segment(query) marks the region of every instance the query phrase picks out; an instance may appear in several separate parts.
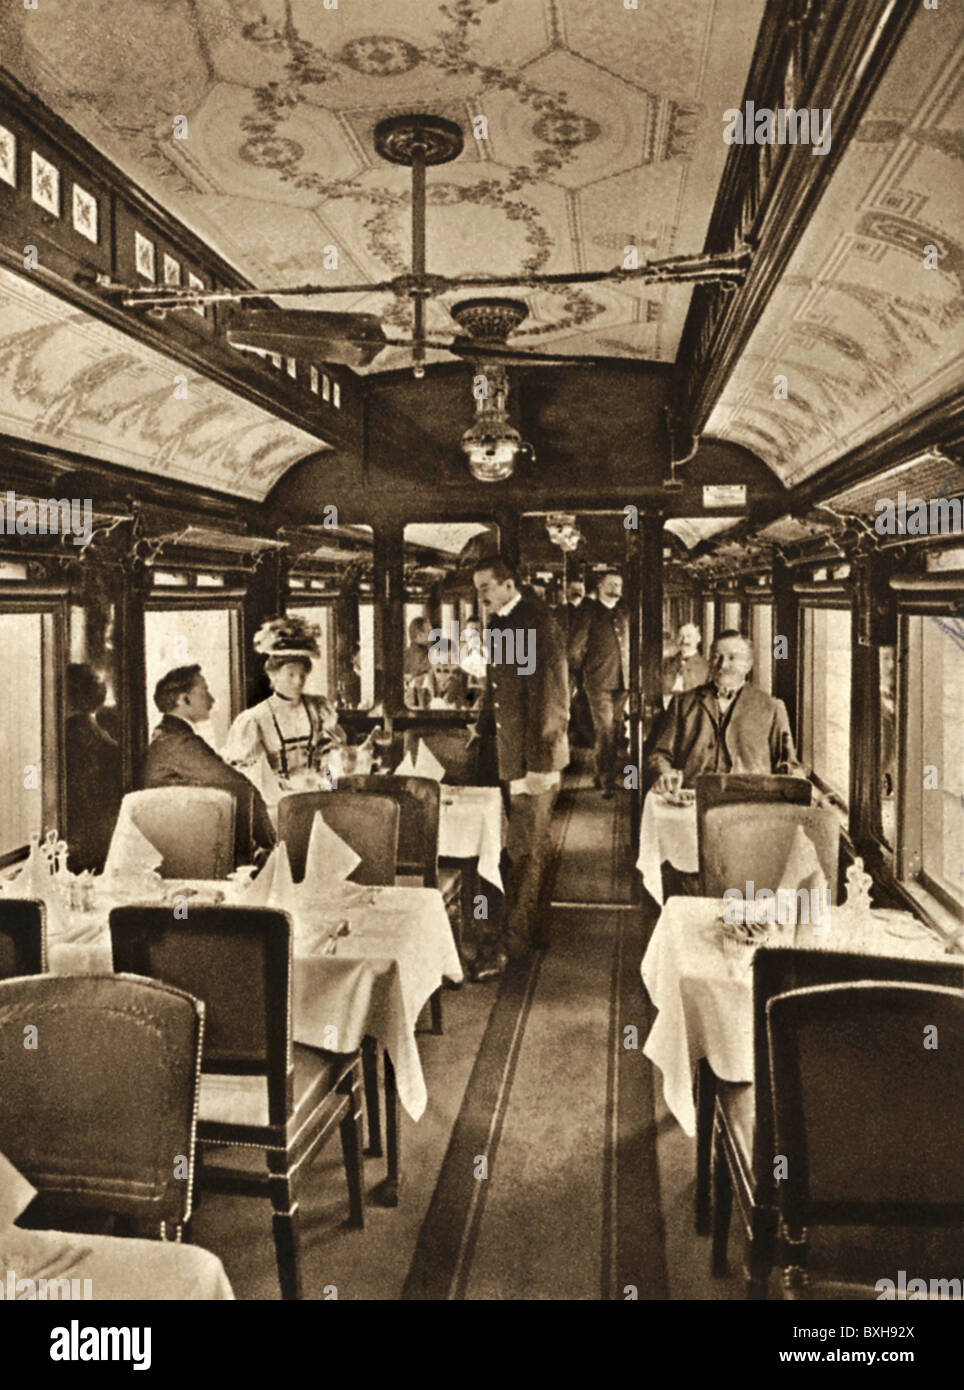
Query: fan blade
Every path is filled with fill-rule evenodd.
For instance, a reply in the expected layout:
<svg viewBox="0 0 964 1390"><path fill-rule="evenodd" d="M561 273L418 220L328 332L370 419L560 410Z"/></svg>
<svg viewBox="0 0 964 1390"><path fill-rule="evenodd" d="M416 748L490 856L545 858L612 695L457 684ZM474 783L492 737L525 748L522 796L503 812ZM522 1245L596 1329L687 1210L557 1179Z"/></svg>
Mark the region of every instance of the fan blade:
<svg viewBox="0 0 964 1390"><path fill-rule="evenodd" d="M456 342L449 344L444 350L469 360L496 359L508 365L526 365L532 363L563 366L596 366L601 359L580 355L557 355L526 351L512 348L466 341L462 343Z"/></svg>
<svg viewBox="0 0 964 1390"><path fill-rule="evenodd" d="M226 335L228 342L237 347L249 347L349 366L367 366L390 343L375 315L318 311L253 309L239 311L231 318Z"/></svg>

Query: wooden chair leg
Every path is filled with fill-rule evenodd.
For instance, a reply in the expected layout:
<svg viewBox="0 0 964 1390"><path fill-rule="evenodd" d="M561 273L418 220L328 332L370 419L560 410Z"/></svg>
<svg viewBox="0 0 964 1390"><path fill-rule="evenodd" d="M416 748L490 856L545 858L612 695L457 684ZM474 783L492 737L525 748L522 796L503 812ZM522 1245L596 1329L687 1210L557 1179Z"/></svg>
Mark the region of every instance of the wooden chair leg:
<svg viewBox="0 0 964 1390"><path fill-rule="evenodd" d="M696 1165L695 1228L698 1235L710 1234L711 1166L711 1156L716 1088L716 1078L706 1059L701 1059L698 1065L696 1080Z"/></svg>
<svg viewBox="0 0 964 1390"><path fill-rule="evenodd" d="M299 1242L298 1203L294 1200L288 1176L272 1174L269 1187L273 1209L273 1231L282 1300L301 1300L303 1296ZM286 1155L269 1155L269 1167L286 1163Z"/></svg>
<svg viewBox="0 0 964 1390"><path fill-rule="evenodd" d="M386 1122L387 1174L385 1180L379 1185L377 1199L380 1206L397 1207L400 1182L399 1159L399 1103L394 1068L387 1050L384 1055Z"/></svg>
<svg viewBox="0 0 964 1390"><path fill-rule="evenodd" d="M365 1150L365 1156L377 1158L382 1156L380 1113L380 1100L378 1080L378 1065L377 1042L373 1037L367 1036L362 1041L362 1059L368 1131L368 1146Z"/></svg>
<svg viewBox="0 0 964 1390"><path fill-rule="evenodd" d="M347 1113L340 1122L340 1134L349 1195L350 1212L348 1226L356 1228L364 1228L363 1168L360 1123L362 1108L357 1074L353 1072L346 1082L349 1105Z"/></svg>
<svg viewBox="0 0 964 1390"><path fill-rule="evenodd" d="M732 1179L719 1135L716 1131L713 1138L712 1173L712 1231L711 1274L716 1277L723 1276L728 1272L727 1249L733 1197Z"/></svg>
<svg viewBox="0 0 964 1390"><path fill-rule="evenodd" d="M437 989L432 995L430 1000L432 1031L434 1035L441 1035L443 1031L442 1004L441 989Z"/></svg>
<svg viewBox="0 0 964 1390"><path fill-rule="evenodd" d="M774 1261L777 1230L776 1214L772 1208L755 1207L751 1214L751 1232L746 1285L746 1299L758 1301L767 1299L769 1277Z"/></svg>

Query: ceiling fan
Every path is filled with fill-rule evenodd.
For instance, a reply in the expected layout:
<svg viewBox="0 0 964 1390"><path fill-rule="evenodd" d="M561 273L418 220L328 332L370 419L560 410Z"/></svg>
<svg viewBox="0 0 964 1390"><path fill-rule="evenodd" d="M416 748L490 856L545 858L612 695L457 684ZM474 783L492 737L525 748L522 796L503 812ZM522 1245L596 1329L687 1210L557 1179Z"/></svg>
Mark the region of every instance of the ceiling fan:
<svg viewBox="0 0 964 1390"><path fill-rule="evenodd" d="M351 285L306 285L209 291L171 285L123 286L98 275L97 288L129 307L145 307L156 313L198 305L275 298L390 292L413 301L414 321L411 339L389 338L376 314L255 308L240 308L228 323L227 340L236 346L358 367L368 366L386 347L410 347L414 376L424 377L426 349L439 349L481 364L490 358L502 385L505 366L534 364L567 366L596 364L598 358L532 352L506 344L506 338L528 314L522 300L469 300L450 307L451 315L466 333L438 334L425 331L425 301L450 291L583 284L608 280L672 283L741 282L751 257L748 248L717 254L684 255L648 261L634 269L547 274L441 276L426 271L426 167L453 161L463 150L463 132L457 123L432 114L406 114L383 119L374 129L374 149L387 161L412 168L412 272L379 282Z"/></svg>

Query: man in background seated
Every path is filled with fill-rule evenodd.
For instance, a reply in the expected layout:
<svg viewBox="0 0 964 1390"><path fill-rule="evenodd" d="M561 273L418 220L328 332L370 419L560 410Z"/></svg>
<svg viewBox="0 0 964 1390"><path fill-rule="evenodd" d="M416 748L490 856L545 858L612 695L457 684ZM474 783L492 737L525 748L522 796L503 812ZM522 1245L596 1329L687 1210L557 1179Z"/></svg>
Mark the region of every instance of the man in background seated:
<svg viewBox="0 0 964 1390"><path fill-rule="evenodd" d="M688 691L706 683L709 675L708 663L699 651L701 636L696 624L686 623L680 627L677 640L677 651L663 660L662 675L662 688L665 708L672 695Z"/></svg>
<svg viewBox="0 0 964 1390"><path fill-rule="evenodd" d="M98 724L97 713L104 703L107 687L91 666L85 663L72 663L67 667L66 784L67 837L69 848L68 869L75 874L87 870L99 873L103 868L123 793L122 759L118 743Z"/></svg>
<svg viewBox="0 0 964 1390"><path fill-rule="evenodd" d="M796 757L784 702L746 683L753 661L752 645L738 631L723 631L711 647L709 682L675 697L660 719L646 766L648 784L659 793L668 793L682 786L693 788L697 777L703 772L786 773L803 774Z"/></svg>
<svg viewBox="0 0 964 1390"><path fill-rule="evenodd" d="M250 857L250 849L245 843L248 806L253 804L252 825L255 863L263 859L275 842L276 836L261 794L245 775L228 764L192 727L208 719L215 702L198 664L172 669L157 682L153 700L163 717L153 732L144 763L142 783L145 788L183 785L221 788L235 794L237 809L236 857L243 862Z"/></svg>
<svg viewBox="0 0 964 1390"><path fill-rule="evenodd" d="M661 794L673 793L683 786L693 788L697 777L704 772L781 773L804 776L796 757L784 702L746 683L753 661L752 646L736 629L723 631L711 647L708 682L674 697L657 725L645 765L646 782L651 790ZM662 867L664 900L675 894L699 895L699 875L681 872L666 862Z"/></svg>

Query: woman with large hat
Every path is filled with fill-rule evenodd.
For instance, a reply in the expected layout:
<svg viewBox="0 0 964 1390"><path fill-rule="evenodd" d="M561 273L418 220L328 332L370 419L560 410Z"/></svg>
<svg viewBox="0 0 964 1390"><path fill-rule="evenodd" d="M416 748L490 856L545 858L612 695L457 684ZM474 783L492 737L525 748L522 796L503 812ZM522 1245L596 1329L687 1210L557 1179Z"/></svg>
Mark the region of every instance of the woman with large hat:
<svg viewBox="0 0 964 1390"><path fill-rule="evenodd" d="M337 711L324 695L304 694L304 687L314 659L319 656L320 627L294 615L274 619L264 624L256 633L253 644L255 651L266 656L265 673L273 690L267 699L239 714L232 725L223 752L224 757L251 777L271 802L277 800L277 794L269 797L264 775L265 761L282 790L301 789L315 785L326 755L335 747L344 747L348 741L338 721Z"/></svg>

